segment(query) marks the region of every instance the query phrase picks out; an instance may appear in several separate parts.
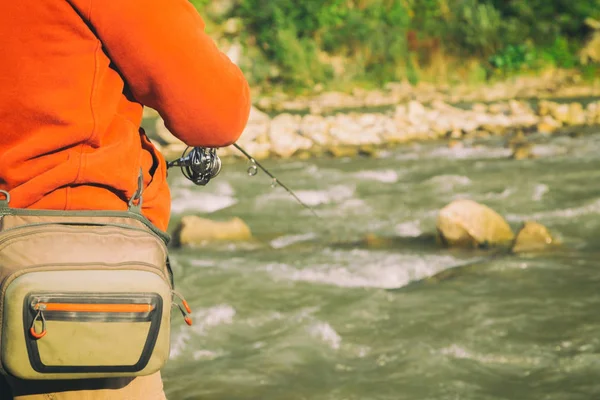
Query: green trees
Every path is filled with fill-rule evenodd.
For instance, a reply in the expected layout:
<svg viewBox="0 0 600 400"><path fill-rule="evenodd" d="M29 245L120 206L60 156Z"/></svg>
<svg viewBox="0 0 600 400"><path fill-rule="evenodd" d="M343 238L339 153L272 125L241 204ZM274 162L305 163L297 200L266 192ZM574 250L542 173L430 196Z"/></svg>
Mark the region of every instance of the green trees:
<svg viewBox="0 0 600 400"><path fill-rule="evenodd" d="M487 77L533 71L550 65L571 68L578 66L577 52L589 32L584 23L586 17L600 19L600 0L318 0L236 0L228 16L240 18L243 26L243 42L254 48L252 78L259 83L269 82L290 87L311 87L318 83L330 84L350 82L369 82L377 85L393 80L450 79L453 72L465 70L465 65L476 65ZM202 6L207 0L193 0L196 5ZM453 79L465 79L459 75Z"/></svg>

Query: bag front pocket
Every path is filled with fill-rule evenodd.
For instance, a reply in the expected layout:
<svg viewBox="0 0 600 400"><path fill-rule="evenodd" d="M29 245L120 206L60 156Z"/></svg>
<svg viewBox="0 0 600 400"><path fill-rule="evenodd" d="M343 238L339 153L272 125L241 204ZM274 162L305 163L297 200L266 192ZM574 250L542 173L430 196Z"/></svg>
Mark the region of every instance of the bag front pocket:
<svg viewBox="0 0 600 400"><path fill-rule="evenodd" d="M3 370L10 375L23 379L72 379L148 375L160 370L168 358L170 339L170 320L173 294L169 285L161 275L148 266L124 264L120 265L56 266L38 267L16 275L4 283L4 292L2 298L2 333L0 351Z"/></svg>
<svg viewBox="0 0 600 400"><path fill-rule="evenodd" d="M25 298L24 326L30 328L26 330L26 341L30 364L34 370L41 373L100 372L137 372L144 368L148 361L154 348L162 315L162 298L157 294L138 294L118 293L104 294L82 293L47 293L35 292Z"/></svg>

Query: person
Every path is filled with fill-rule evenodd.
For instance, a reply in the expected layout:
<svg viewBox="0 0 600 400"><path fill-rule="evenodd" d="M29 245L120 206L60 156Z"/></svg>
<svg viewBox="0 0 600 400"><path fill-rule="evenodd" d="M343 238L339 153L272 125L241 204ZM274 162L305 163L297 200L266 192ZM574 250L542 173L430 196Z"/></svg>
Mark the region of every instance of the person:
<svg viewBox="0 0 600 400"><path fill-rule="evenodd" d="M136 189L141 167L144 181L142 212L159 229L166 231L170 216L170 194L166 178L166 161L140 127L144 105L158 111L170 132L189 146L223 147L234 143L241 135L247 123L251 106L249 86L241 70L220 50L206 32L204 20L188 0L3 0L0 16L0 47L3 53L0 74L0 189L10 192L12 208L75 210L125 210ZM165 398L160 372L150 376L135 378L37 382L21 382L7 377L16 400L48 399L61 400L73 399L150 400ZM5 389L0 399L10 398Z"/></svg>

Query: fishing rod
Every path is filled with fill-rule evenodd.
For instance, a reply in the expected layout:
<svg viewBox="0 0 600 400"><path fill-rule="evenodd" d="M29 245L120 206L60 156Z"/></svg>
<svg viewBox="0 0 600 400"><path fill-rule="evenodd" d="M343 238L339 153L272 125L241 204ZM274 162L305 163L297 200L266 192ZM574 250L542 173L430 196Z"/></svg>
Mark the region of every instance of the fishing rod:
<svg viewBox="0 0 600 400"><path fill-rule="evenodd" d="M193 147L194 148L187 147L180 158L167 163L167 168L180 167L184 176L195 184L201 186L205 186L210 180L214 178L220 173L222 166L221 160L217 154L215 148ZM244 149L234 142L233 146L237 149L250 161L251 165L247 171L249 176L255 176L259 169L268 175L272 180L271 187L278 185L288 192L296 201L311 212L315 217L320 218L314 209L305 203L288 187L279 180Z"/></svg>

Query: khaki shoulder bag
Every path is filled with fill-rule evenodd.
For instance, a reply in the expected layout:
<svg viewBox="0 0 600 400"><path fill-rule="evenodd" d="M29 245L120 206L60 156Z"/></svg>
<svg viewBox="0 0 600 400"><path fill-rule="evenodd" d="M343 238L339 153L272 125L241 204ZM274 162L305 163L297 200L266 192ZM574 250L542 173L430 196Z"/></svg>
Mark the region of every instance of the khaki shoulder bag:
<svg viewBox="0 0 600 400"><path fill-rule="evenodd" d="M170 346L170 319L172 305L180 309L187 323L191 324L187 302L173 291L172 274L168 264L167 235L153 226L141 213L141 188L125 212L105 211L63 211L16 209L9 206L10 194L0 190L0 373L22 379L72 379L148 375L159 370L168 359ZM182 300L184 307L179 306L174 295Z"/></svg>

